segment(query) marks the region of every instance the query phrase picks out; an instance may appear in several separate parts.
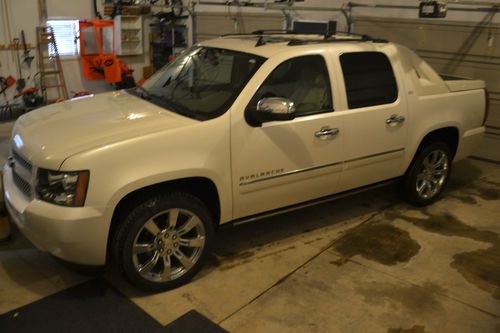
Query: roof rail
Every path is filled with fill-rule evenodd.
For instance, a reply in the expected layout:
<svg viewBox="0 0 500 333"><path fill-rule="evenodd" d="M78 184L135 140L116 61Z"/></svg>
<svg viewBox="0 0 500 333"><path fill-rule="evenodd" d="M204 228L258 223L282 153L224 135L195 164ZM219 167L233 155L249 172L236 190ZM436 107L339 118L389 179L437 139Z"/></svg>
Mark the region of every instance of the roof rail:
<svg viewBox="0 0 500 333"><path fill-rule="evenodd" d="M265 34L289 34L293 33L289 30L281 29L263 29L261 30L257 30L252 32L252 34L256 34L260 35Z"/></svg>
<svg viewBox="0 0 500 333"><path fill-rule="evenodd" d="M289 46L294 46L311 44L322 43L349 42L366 42L370 41L376 43L387 43L387 40L378 38L374 38L365 34L358 34L339 31L336 32L344 35L346 37L340 38L336 35L309 33L297 33L287 30L258 30L251 33L241 33L225 34L220 37L253 37L257 39L255 47L266 45L268 41L279 39L280 41L287 42ZM305 36L303 35L318 36L322 36L317 39L306 39L294 38L294 36ZM266 41L266 36L270 38Z"/></svg>
<svg viewBox="0 0 500 333"><path fill-rule="evenodd" d="M385 43L389 43L386 39L374 38L368 35L349 34L360 38L336 38L333 36L331 36L335 38L326 38L319 40L306 40L294 39L289 41L288 44L290 46L294 46L312 44L325 43L348 42L362 42Z"/></svg>

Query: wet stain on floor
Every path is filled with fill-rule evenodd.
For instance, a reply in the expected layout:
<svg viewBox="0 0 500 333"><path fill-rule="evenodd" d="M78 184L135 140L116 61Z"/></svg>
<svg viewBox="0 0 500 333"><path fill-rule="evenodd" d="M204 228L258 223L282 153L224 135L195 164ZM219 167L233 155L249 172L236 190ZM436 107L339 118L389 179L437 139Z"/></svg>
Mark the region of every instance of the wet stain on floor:
<svg viewBox="0 0 500 333"><path fill-rule="evenodd" d="M455 180L449 184L447 194L446 192L445 196L457 197L466 197L469 202L471 197L476 197L487 201L496 200L500 200L500 183L484 179L481 179L472 183L464 181Z"/></svg>
<svg viewBox="0 0 500 333"><path fill-rule="evenodd" d="M450 213L433 214L425 209L421 211L426 217L410 217L394 211L389 211L385 212L385 218L393 220L398 218L408 222L427 231L448 236L457 236L491 244L492 246L488 248L469 252L458 253L453 256L453 260L450 265L455 269L470 283L474 284L479 288L490 293L495 299L500 299L500 236L493 232L485 230L480 230L465 224Z"/></svg>
<svg viewBox="0 0 500 333"><path fill-rule="evenodd" d="M444 309L436 294L426 290L419 286L411 284L393 284L388 282L374 281L369 283L365 283L356 288L358 293L363 296L364 301L368 304L378 306L387 306L386 311L408 312L413 316L417 316L438 315L442 313Z"/></svg>
<svg viewBox="0 0 500 333"><path fill-rule="evenodd" d="M484 242L493 242L498 239L499 236L493 232L480 230L465 224L453 215L447 212L443 212L439 214L433 214L428 211L428 209L424 209L419 211L426 216L424 217L416 217L408 216L396 211L385 211L384 215L387 220L391 220L400 219L408 222L427 231L448 236L458 236Z"/></svg>
<svg viewBox="0 0 500 333"><path fill-rule="evenodd" d="M356 255L360 255L367 259L375 261L385 265L394 265L399 263L408 261L419 252L420 246L417 242L410 237L409 233L391 225L372 222L374 223L365 224L355 228L345 234L335 242L334 247L336 251L344 257L349 258ZM338 266L344 262L336 262Z"/></svg>
<svg viewBox="0 0 500 333"><path fill-rule="evenodd" d="M493 246L487 249L461 253L454 255L454 259L451 266L461 273L467 281L474 284L481 289L491 293L493 297L500 300L500 241Z"/></svg>
<svg viewBox="0 0 500 333"><path fill-rule="evenodd" d="M349 261L349 259L345 257L342 257L338 259L333 261L330 261L330 264L338 266L342 266L343 265Z"/></svg>
<svg viewBox="0 0 500 333"><path fill-rule="evenodd" d="M481 183L482 181L483 183L491 185L500 189L500 182L490 181L492 180L481 179Z"/></svg>
<svg viewBox="0 0 500 333"><path fill-rule="evenodd" d="M252 251L245 251L237 254L229 253L216 253L211 256L209 260L213 266L217 267L221 270L226 270L249 263L255 260L261 260L266 258L270 256L279 255L284 252L292 250L296 248L295 246L288 246L290 247L283 248L273 251L267 253L259 254L259 249L255 249L256 252Z"/></svg>
<svg viewBox="0 0 500 333"><path fill-rule="evenodd" d="M500 199L500 190L491 188L483 187L477 187L476 189L478 192L479 197L480 197L485 200L496 200Z"/></svg>
<svg viewBox="0 0 500 333"><path fill-rule="evenodd" d="M428 333L428 331L426 331L424 326L420 325L415 325L412 327L407 329L401 328L392 328L388 329L387 333Z"/></svg>
<svg viewBox="0 0 500 333"><path fill-rule="evenodd" d="M454 198L460 201L465 204L477 204L477 200L475 197L468 195L450 194L449 194L446 196Z"/></svg>
<svg viewBox="0 0 500 333"><path fill-rule="evenodd" d="M498 183L490 181L482 180L481 182L477 182L461 189L461 193L462 192L467 195L471 195L476 196L484 200L490 201L493 200L500 200L500 187Z"/></svg>
<svg viewBox="0 0 500 333"><path fill-rule="evenodd" d="M446 295L448 294L448 290L444 288L440 285L429 280L425 282L422 285L423 288L432 292L444 295Z"/></svg>

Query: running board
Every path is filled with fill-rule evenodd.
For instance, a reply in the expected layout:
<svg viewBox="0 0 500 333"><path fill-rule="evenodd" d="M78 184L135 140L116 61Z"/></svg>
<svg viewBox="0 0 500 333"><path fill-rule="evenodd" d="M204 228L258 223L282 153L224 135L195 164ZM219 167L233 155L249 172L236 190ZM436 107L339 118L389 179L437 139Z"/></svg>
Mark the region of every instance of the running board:
<svg viewBox="0 0 500 333"><path fill-rule="evenodd" d="M321 204L340 199L346 197L361 193L374 189L387 186L396 183L400 178L394 178L389 180L388 180L369 185L339 193L293 205L280 208L250 216L234 220L223 224L224 225L230 225L235 226L244 224L286 213L305 208L316 205Z"/></svg>

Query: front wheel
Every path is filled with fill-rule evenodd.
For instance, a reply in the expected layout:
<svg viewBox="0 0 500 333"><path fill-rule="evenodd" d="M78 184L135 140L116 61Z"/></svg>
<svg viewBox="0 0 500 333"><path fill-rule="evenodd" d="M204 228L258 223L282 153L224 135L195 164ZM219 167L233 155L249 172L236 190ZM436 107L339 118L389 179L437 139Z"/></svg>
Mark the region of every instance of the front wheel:
<svg viewBox="0 0 500 333"><path fill-rule="evenodd" d="M210 249L214 234L213 219L207 208L198 198L186 193L174 193L155 196L139 203L125 219L117 231L113 246L113 255L115 260L130 281L139 288L151 291L160 291L175 288L189 281L200 269Z"/></svg>
<svg viewBox="0 0 500 333"><path fill-rule="evenodd" d="M451 153L448 146L442 142L435 142L429 144L417 152L417 155L408 170L403 179L402 190L402 194L405 200L410 203L417 206L422 206L430 204L437 200L442 193L448 181L451 170Z"/></svg>

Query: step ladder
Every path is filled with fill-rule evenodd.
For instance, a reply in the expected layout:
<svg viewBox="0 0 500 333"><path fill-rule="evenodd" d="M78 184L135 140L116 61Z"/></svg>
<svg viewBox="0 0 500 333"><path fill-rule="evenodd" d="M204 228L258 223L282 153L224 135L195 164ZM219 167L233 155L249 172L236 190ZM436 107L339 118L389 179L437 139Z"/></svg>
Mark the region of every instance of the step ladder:
<svg viewBox="0 0 500 333"><path fill-rule="evenodd" d="M64 75L52 27L37 27L37 42L38 64L40 79L40 84L43 97L46 104L50 104L56 102L68 99L68 92L66 86Z"/></svg>

